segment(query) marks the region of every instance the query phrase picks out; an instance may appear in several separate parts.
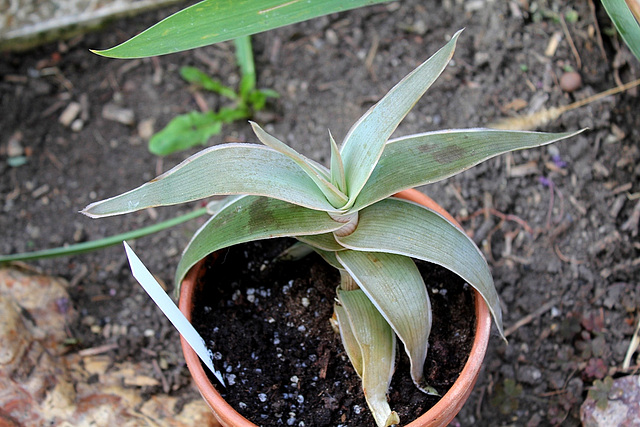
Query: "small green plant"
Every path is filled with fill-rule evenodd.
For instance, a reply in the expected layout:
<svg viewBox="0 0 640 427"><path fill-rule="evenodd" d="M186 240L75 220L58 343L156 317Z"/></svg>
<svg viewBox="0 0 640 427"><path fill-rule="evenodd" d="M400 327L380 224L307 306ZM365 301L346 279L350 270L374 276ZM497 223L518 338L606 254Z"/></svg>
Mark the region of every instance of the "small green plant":
<svg viewBox="0 0 640 427"><path fill-rule="evenodd" d="M453 54L459 32L446 45L397 84L350 129L339 148L330 133L331 158L329 168L303 156L256 124L250 123L261 145L245 143L225 144L203 150L154 180L123 194L87 206L82 212L93 218L127 213L150 207L182 203L215 195L231 195L197 232L183 253L174 278L178 286L190 268L208 254L229 246L254 240L290 236L309 246L341 272L335 308L340 333L349 358L362 379L366 398L378 426L387 426L398 422L398 415L390 409L386 396L395 363L396 339L400 339L410 359L412 379L417 387L428 393L436 392L424 381L423 371L432 321L429 296L412 257L442 265L460 276L478 291L489 307L500 333L503 329L497 293L486 261L471 239L455 225L433 210L391 196L402 190L442 180L501 153L548 144L578 133L544 133L479 129L435 131L388 140L398 125L445 68Z"/></svg>
<svg viewBox="0 0 640 427"><path fill-rule="evenodd" d="M276 98L280 95L272 89L256 89L256 75L250 36L243 36L234 40L237 60L241 75L239 86L237 91L212 78L202 71L194 67L186 66L181 67L180 74L184 80L198 87L218 94L233 102L232 106L221 108L217 111L208 111L204 112L192 111L173 118L164 129L153 135L149 142L149 149L152 153L163 156L199 145L206 145L211 137L220 133L224 124L252 117L255 112L264 109L268 98Z"/></svg>
<svg viewBox="0 0 640 427"><path fill-rule="evenodd" d="M613 390L613 379L611 376L607 376L602 380L595 380L593 386L589 390L587 395L595 401L596 401L596 407L602 411L603 411L607 408L609 399L611 394Z"/></svg>
<svg viewBox="0 0 640 427"><path fill-rule="evenodd" d="M519 405L519 401L522 395L523 391L522 385L517 383L514 379L506 378L503 382L498 384L494 394L490 402L492 406L497 408L502 414L510 414L518 410Z"/></svg>

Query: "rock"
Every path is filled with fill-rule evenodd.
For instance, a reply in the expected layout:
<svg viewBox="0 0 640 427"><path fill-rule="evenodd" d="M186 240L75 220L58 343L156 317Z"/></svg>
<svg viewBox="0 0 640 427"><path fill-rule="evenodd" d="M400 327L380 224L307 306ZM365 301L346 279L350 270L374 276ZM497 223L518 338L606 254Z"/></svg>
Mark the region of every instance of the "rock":
<svg viewBox="0 0 640 427"><path fill-rule="evenodd" d="M126 108L120 107L111 103L104 106L102 112L102 117L107 120L118 122L127 125L133 125L135 122L135 115L133 110Z"/></svg>
<svg viewBox="0 0 640 427"><path fill-rule="evenodd" d="M7 144L6 153L8 157L16 157L24 155L24 149L21 143L23 136L22 132L18 131L11 135Z"/></svg>
<svg viewBox="0 0 640 427"><path fill-rule="evenodd" d="M0 372L2 372L4 366L11 364L22 357L27 344L29 332L24 324L17 308L12 300L0 294Z"/></svg>
<svg viewBox="0 0 640 427"><path fill-rule="evenodd" d="M153 136L154 132L154 127L155 121L154 117L149 119L146 119L140 122L137 127L138 133L141 138L148 140Z"/></svg>
<svg viewBox="0 0 640 427"><path fill-rule="evenodd" d="M42 425L57 426L88 426L92 425L117 426L136 426L140 425L178 427L197 426L220 427L204 400L196 399L183 405L185 399L160 393L149 399L149 386L159 386L152 363L148 361L115 363L109 356L93 355L88 352L63 353L61 344L67 336L66 325L75 321L76 311L71 308L66 290L68 283L62 279L29 273L14 269L0 269L0 426Z"/></svg>
<svg viewBox="0 0 640 427"><path fill-rule="evenodd" d="M542 375L541 371L537 368L533 366L529 365L525 365L518 369L517 376L517 380L524 383L533 385L538 384L542 381Z"/></svg>
<svg viewBox="0 0 640 427"><path fill-rule="evenodd" d="M580 417L584 427L606 427L623 426L627 427L640 426L640 375L619 378L613 381L612 385L608 391L600 388L600 393L590 393L580 408Z"/></svg>
<svg viewBox="0 0 640 427"><path fill-rule="evenodd" d="M578 89L582 86L582 79L580 74L574 71L570 72L564 72L560 78L560 86L563 91L568 92L572 92Z"/></svg>
<svg viewBox="0 0 640 427"><path fill-rule="evenodd" d="M71 125L81 112L82 108L80 103L76 102L70 102L65 109L59 118L59 122L66 127L70 127Z"/></svg>

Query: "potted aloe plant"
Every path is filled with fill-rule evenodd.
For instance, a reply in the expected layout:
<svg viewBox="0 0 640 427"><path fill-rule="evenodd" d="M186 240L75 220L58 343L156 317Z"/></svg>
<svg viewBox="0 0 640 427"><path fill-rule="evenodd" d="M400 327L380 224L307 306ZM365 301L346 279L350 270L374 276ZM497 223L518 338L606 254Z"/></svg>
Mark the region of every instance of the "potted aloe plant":
<svg viewBox="0 0 640 427"><path fill-rule="evenodd" d="M305 157L265 131L257 123L250 123L261 145L244 143L218 145L197 153L169 171L131 191L87 206L82 212L93 218L127 213L151 207L182 203L217 195L230 196L196 233L182 255L175 278L178 288L193 266L208 255L229 246L260 239L290 236L309 246L340 271L341 279L336 295L335 314L345 349L362 381L367 403L378 426L388 426L399 422L386 397L395 361L396 339L400 341L410 360L410 373L415 386L428 393L433 390L425 382L423 369L432 321L430 302L423 280L412 258L439 264L457 274L476 290L502 335L501 311L490 270L481 252L451 218L430 202L404 200L394 195L407 189L445 179L500 153L545 145L577 134L506 131L486 129L452 130L421 133L388 140L396 127L446 67L454 52L458 31L447 44L403 79L354 124L339 147L330 134L331 158L329 168ZM219 418L227 425L252 425L236 414L230 418L213 408ZM447 403L449 413L439 418L440 425L446 424L462 405Z"/></svg>

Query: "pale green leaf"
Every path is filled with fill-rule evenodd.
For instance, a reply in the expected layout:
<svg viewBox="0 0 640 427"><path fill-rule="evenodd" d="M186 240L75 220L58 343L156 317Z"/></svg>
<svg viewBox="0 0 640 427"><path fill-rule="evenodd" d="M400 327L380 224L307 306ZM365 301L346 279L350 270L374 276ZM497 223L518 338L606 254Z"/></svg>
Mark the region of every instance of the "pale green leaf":
<svg viewBox="0 0 640 427"><path fill-rule="evenodd" d="M397 414L391 411L386 395L394 371L396 339L392 329L362 290L345 291L340 289L337 292L340 304L335 306L341 337L349 358L362 380L365 397L378 427L385 427L399 423Z"/></svg>
<svg viewBox="0 0 640 427"><path fill-rule="evenodd" d="M336 242L333 233L327 233L325 234L321 234L309 236L300 236L299 240L311 246L327 251L338 251L346 249Z"/></svg>
<svg viewBox="0 0 640 427"><path fill-rule="evenodd" d="M273 29L324 15L382 2L388 0L205 0L174 14L129 40L115 47L94 52L104 56L116 58L136 58L167 54L212 44Z"/></svg>
<svg viewBox="0 0 640 427"><path fill-rule="evenodd" d="M299 241L288 247L279 254L274 260L275 262L282 261L297 261L302 259L314 252L313 248L307 244Z"/></svg>
<svg viewBox="0 0 640 427"><path fill-rule="evenodd" d="M344 164L348 195L351 200L347 207L351 206L374 169L385 147L386 142L401 121L438 77L447 65L453 54L460 31L458 31L447 44L426 61L404 78L354 124L345 138L342 146L341 153Z"/></svg>
<svg viewBox="0 0 640 427"><path fill-rule="evenodd" d="M257 123L251 121L250 123L258 139L264 144L292 159L312 179L327 198L332 205L337 208L345 205L347 201L347 197L331 183L327 180L325 175L321 174L312 161L296 151L277 138L264 131Z"/></svg>
<svg viewBox="0 0 640 427"><path fill-rule="evenodd" d="M423 378L423 372L432 320L431 306L424 282L413 260L408 257L394 254L356 251L346 251L336 252L336 257L390 325L403 343L411 364L411 375L414 382L419 388L424 389Z"/></svg>
<svg viewBox="0 0 640 427"><path fill-rule="evenodd" d="M457 274L477 290L487 303L501 334L503 334L502 315L498 297L489 268L479 249L465 233L440 215L420 205L400 199L392 198L383 200L360 211L359 225L351 235L335 238L342 245L352 250L392 253L419 259L440 265Z"/></svg>
<svg viewBox="0 0 640 427"><path fill-rule="evenodd" d="M167 172L135 189L109 199L93 203L81 212L91 217L101 217L132 212L150 207L177 204L217 195L248 194L271 197L316 210L336 212L316 185L296 163L282 154L270 148L253 144L227 144L209 148L199 152Z"/></svg>
<svg viewBox="0 0 640 427"><path fill-rule="evenodd" d="M344 167L341 155L338 147L330 131L329 135L331 147L331 162L330 167L331 177L331 181L340 191L345 192L347 188L345 177Z"/></svg>
<svg viewBox="0 0 640 427"><path fill-rule="evenodd" d="M335 256L336 252L324 250L314 246L310 247L319 255L331 266L341 271L345 270ZM297 239L302 241L301 236L296 236Z"/></svg>
<svg viewBox="0 0 640 427"><path fill-rule="evenodd" d="M311 234L326 233L338 228L342 225L332 220L326 212L312 210L275 199L255 196L241 196L236 198L232 198L227 205L223 207L198 230L184 251L176 271L176 284L178 285L191 267L207 255L223 248L245 242L264 239Z"/></svg>
<svg viewBox="0 0 640 427"><path fill-rule="evenodd" d="M355 211L385 198L402 190L439 181L466 170L490 158L510 151L535 147L555 142L575 135L581 132L549 133L493 130L489 129L466 129L437 131L397 138L388 142L378 163L351 210Z"/></svg>
<svg viewBox="0 0 640 427"><path fill-rule="evenodd" d="M362 352L352 330L348 315L342 305L338 304L334 304L334 310L339 328L340 336L343 345L351 363L357 374L361 379L363 374L363 369Z"/></svg>
<svg viewBox="0 0 640 427"><path fill-rule="evenodd" d="M640 26L638 22L640 19L640 4L635 0L629 0L630 6L634 1L637 3L634 6L637 14L635 18L627 3L623 0L602 0L603 6L613 22L617 30L627 45L639 61L640 59Z"/></svg>

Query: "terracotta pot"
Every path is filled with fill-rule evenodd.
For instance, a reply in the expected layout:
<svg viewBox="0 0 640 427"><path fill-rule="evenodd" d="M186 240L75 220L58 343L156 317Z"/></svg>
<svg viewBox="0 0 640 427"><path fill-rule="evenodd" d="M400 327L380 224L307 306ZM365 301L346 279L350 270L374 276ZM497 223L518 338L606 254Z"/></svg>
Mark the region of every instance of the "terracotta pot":
<svg viewBox="0 0 640 427"><path fill-rule="evenodd" d="M479 374L490 336L491 318L487 305L480 295L476 293L475 303L476 319L476 330L473 345L468 359L458 379L444 396L439 400L437 404L417 419L407 425L407 427L438 426L447 426L460 410L471 392ZM185 340L181 339L182 348L188 368L201 394L222 426L229 427L257 427L242 416L225 401L210 382L202 366L198 357ZM179 302L179 307L190 321L193 307L193 299L196 288L197 278L201 275L203 264L202 260L190 270L182 284ZM415 190L405 190L395 195L401 198L419 203L434 210L453 222L460 227L453 217L429 197Z"/></svg>

